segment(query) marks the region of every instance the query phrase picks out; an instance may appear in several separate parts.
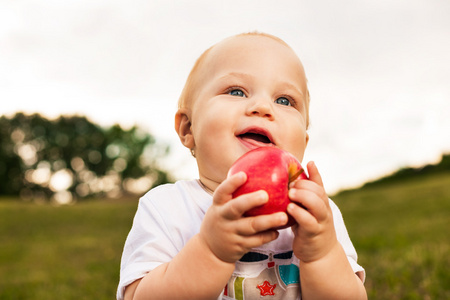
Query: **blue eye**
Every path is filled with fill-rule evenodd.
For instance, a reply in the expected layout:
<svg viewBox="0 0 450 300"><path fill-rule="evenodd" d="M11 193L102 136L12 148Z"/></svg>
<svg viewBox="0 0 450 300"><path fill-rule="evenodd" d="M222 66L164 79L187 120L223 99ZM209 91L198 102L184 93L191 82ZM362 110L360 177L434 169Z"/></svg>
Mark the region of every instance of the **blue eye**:
<svg viewBox="0 0 450 300"><path fill-rule="evenodd" d="M292 105L290 100L285 97L280 97L276 99L275 102L276 103L281 105L290 106Z"/></svg>
<svg viewBox="0 0 450 300"><path fill-rule="evenodd" d="M234 89L230 91L229 90L229 94L233 96L242 97L246 97L245 94L242 90L238 89Z"/></svg>

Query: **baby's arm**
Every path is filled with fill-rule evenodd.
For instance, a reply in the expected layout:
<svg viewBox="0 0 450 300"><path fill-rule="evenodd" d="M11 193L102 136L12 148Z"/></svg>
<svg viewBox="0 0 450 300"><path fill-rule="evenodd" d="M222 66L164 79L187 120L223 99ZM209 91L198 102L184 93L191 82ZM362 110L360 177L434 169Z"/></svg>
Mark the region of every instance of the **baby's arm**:
<svg viewBox="0 0 450 300"><path fill-rule="evenodd" d="M356 276L341 245L338 241L334 227L332 212L327 195L324 189L321 177L314 163L308 163L309 180L298 180L293 183L290 190L290 199L302 205L289 204L288 212L295 218L298 224L293 227L295 237L293 247L294 253L299 259L302 299L367 299L367 294L360 278Z"/></svg>
<svg viewBox="0 0 450 300"><path fill-rule="evenodd" d="M270 228L281 226L287 223L287 216L283 213L254 217L243 217L243 213L251 208L261 205L268 201L268 196L266 192L261 191L245 195L232 199L232 193L246 181L246 174L238 173L223 182L216 190L213 197L213 203L206 213L199 233L189 240L180 252L169 262L157 267L140 280L136 281L127 287L124 299L213 299L219 296L229 279L235 267L234 263L252 248L269 242L277 238L278 233Z"/></svg>

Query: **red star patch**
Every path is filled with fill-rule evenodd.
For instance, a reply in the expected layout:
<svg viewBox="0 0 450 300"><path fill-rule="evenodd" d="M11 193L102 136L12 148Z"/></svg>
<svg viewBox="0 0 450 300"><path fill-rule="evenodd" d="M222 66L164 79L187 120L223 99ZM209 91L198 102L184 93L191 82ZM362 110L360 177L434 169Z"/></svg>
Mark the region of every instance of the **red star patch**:
<svg viewBox="0 0 450 300"><path fill-rule="evenodd" d="M276 289L277 284L275 284L271 285L268 281L264 281L264 283L260 285L256 285L258 286L256 287L260 289L260 295L262 296L275 295L274 292L275 287Z"/></svg>

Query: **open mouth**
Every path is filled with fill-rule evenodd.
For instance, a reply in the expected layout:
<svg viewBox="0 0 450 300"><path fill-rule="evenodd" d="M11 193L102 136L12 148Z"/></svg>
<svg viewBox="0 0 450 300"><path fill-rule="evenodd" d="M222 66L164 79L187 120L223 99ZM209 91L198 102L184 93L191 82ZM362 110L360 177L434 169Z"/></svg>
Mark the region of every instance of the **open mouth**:
<svg viewBox="0 0 450 300"><path fill-rule="evenodd" d="M268 144L272 143L270 139L266 136L262 134L249 132L247 133L245 133L238 136L241 138L247 140L253 140L257 142Z"/></svg>
<svg viewBox="0 0 450 300"><path fill-rule="evenodd" d="M238 138L248 143L258 146L266 145L266 146L274 144L273 140L270 134L266 130L258 128L253 128L245 131L238 135Z"/></svg>

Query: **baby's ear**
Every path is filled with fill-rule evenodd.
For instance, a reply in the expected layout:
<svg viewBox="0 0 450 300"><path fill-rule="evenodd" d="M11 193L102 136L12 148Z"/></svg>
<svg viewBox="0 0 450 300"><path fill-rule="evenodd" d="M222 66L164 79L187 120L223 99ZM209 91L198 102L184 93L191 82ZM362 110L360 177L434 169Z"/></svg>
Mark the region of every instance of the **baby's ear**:
<svg viewBox="0 0 450 300"><path fill-rule="evenodd" d="M177 112L175 116L175 129L179 137L182 144L189 149L193 149L195 145L195 143L192 132L191 127L191 111L186 108L182 108L177 111Z"/></svg>

